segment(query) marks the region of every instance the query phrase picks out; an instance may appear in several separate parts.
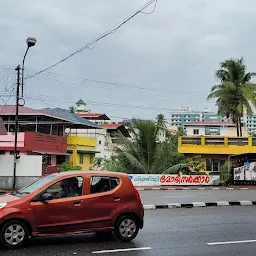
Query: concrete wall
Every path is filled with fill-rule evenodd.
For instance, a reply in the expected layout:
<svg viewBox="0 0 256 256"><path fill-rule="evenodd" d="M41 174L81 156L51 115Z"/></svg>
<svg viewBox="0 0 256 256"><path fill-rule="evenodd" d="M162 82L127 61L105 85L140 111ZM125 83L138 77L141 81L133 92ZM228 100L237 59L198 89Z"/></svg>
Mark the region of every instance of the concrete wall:
<svg viewBox="0 0 256 256"><path fill-rule="evenodd" d="M21 155L17 162L16 178L17 188L20 188L32 182L42 176L42 156L33 155ZM0 155L0 189L10 189L12 188L13 176L13 167L14 159L13 155Z"/></svg>
<svg viewBox="0 0 256 256"><path fill-rule="evenodd" d="M24 187L32 183L41 177L16 177L16 189L19 189ZM0 175L0 189L12 189L13 181L13 177L1 177Z"/></svg>

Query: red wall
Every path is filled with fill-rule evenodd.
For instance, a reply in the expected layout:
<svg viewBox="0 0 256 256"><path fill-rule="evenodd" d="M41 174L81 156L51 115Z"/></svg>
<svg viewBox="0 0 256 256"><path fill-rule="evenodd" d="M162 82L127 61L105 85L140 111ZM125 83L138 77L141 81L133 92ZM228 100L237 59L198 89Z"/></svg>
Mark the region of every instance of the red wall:
<svg viewBox="0 0 256 256"><path fill-rule="evenodd" d="M66 137L51 135L39 133L30 132L26 132L25 134L25 138L24 149L22 150L29 151L36 151L54 153L67 153L67 139Z"/></svg>

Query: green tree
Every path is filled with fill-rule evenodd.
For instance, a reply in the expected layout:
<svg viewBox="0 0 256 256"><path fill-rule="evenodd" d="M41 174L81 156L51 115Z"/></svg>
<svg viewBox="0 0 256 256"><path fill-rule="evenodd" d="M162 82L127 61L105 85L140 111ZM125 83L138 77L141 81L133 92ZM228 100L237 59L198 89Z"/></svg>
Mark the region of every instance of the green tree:
<svg viewBox="0 0 256 256"><path fill-rule="evenodd" d="M166 128L166 124L167 122L165 118L164 114L158 114L156 118L158 126L161 128L167 129Z"/></svg>
<svg viewBox="0 0 256 256"><path fill-rule="evenodd" d="M76 113L76 110L74 106L70 106L69 109L70 112L74 114Z"/></svg>
<svg viewBox="0 0 256 256"><path fill-rule="evenodd" d="M217 70L215 75L218 80L221 83L212 87L211 92L208 96L208 99L217 98L216 103L218 110L218 114L232 119L233 122L236 123L237 129L237 136L242 136L242 124L241 119L245 110L250 117L253 113L252 108L256 106L256 85L251 82L252 78L256 75L256 73L247 72L246 66L244 63L243 58L238 59L230 59L225 61L220 64L221 69Z"/></svg>
<svg viewBox="0 0 256 256"><path fill-rule="evenodd" d="M128 173L150 174L167 172L170 167L183 162L185 159L184 155L178 153L176 145L170 140L163 142L158 142L157 138L157 134L159 129L159 125L153 121L144 121L135 119L132 123L130 129L131 138L124 137L121 133L117 135L120 139L121 144L119 148L116 148L116 155L113 159L109 160L103 159L97 159L94 164L98 167L100 166L104 169L112 171L120 171Z"/></svg>

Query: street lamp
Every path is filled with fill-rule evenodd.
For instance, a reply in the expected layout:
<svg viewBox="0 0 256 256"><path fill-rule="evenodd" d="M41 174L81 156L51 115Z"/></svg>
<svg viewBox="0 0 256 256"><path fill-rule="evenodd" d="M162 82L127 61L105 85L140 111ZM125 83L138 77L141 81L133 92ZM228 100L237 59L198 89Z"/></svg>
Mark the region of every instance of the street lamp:
<svg viewBox="0 0 256 256"><path fill-rule="evenodd" d="M37 42L36 38L28 37L26 41L27 45L27 48L23 59L22 66L22 97L23 99L24 83L24 65L26 56L29 49L31 47L35 46L36 42Z"/></svg>
<svg viewBox="0 0 256 256"><path fill-rule="evenodd" d="M17 78L16 97L16 104L15 123L15 131L14 150L14 162L13 181L13 189L15 189L16 185L16 173L17 159L19 158L17 154L17 146L18 128L18 120L19 110L20 102L19 104L20 96L20 91L19 93L20 85L20 65L18 65L15 70L16 72L17 70ZM29 48L34 46L36 43L36 39L31 37L28 37L26 41L27 45L27 48L25 54L23 58L22 67L22 97L20 98L23 98L24 80L24 65L26 56Z"/></svg>

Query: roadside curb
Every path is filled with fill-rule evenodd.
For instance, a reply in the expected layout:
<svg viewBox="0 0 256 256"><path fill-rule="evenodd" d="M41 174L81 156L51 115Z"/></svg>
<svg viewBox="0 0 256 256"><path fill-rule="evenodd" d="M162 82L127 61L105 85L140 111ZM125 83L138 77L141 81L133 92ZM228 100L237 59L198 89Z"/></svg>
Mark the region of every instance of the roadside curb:
<svg viewBox="0 0 256 256"><path fill-rule="evenodd" d="M234 206L249 206L256 205L256 201L229 201L231 202L225 201L218 201L216 202L195 202L184 204L176 203L157 205L142 205L144 206L144 210L150 210L163 209L182 208L189 208L208 207L215 207Z"/></svg>
<svg viewBox="0 0 256 256"><path fill-rule="evenodd" d="M226 187L220 188L222 187L217 187L205 188L201 187L197 188L185 187L180 188L172 187L155 187L147 188L137 187L135 188L139 191L148 191L165 190L163 191L170 190L256 190L256 188L240 188Z"/></svg>

